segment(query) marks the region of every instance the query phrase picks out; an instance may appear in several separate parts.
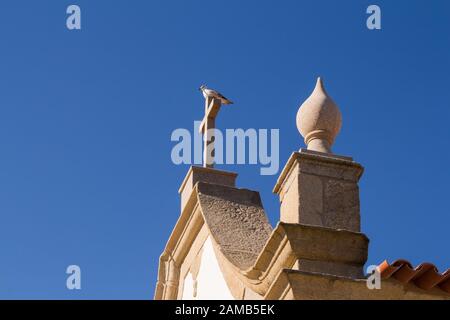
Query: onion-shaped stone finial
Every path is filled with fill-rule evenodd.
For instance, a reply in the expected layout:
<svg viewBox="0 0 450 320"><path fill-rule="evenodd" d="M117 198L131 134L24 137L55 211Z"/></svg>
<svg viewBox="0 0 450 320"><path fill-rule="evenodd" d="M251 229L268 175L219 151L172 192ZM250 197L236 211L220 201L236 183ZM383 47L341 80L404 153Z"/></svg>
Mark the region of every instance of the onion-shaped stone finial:
<svg viewBox="0 0 450 320"><path fill-rule="evenodd" d="M307 146L307 149L326 153L332 153L331 147L341 128L342 122L342 117L338 107L332 99L326 92L321 78L319 76L314 90L307 100L301 105L298 111L296 121L298 130L303 137Z"/></svg>

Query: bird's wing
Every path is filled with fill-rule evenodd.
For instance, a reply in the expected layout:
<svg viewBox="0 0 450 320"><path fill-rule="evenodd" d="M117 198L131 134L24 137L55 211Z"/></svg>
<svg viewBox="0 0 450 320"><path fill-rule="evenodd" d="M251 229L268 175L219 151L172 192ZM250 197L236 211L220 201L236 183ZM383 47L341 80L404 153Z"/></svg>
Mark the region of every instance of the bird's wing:
<svg viewBox="0 0 450 320"><path fill-rule="evenodd" d="M217 97L225 100L229 100L227 98L220 93L216 91L216 93Z"/></svg>
<svg viewBox="0 0 450 320"><path fill-rule="evenodd" d="M213 89L206 89L205 91L208 96L216 98L222 100L223 103L227 104L231 104L234 102L232 102L220 93L217 91Z"/></svg>
<svg viewBox="0 0 450 320"><path fill-rule="evenodd" d="M219 97L219 93L216 90L210 89L209 88L204 90L207 95L213 97Z"/></svg>
<svg viewBox="0 0 450 320"><path fill-rule="evenodd" d="M218 98L228 102L232 102L229 99L224 96L219 92L215 90L211 90L213 95Z"/></svg>

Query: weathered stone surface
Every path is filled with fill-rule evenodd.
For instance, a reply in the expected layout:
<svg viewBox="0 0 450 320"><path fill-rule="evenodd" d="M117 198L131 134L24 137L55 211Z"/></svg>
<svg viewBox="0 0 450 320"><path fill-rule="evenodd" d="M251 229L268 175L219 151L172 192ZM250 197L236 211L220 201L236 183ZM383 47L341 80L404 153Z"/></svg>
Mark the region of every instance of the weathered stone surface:
<svg viewBox="0 0 450 320"><path fill-rule="evenodd" d="M313 260L331 261L336 262L348 263L356 265L363 265L367 259L368 246L369 240L364 234L345 230L337 230L329 228L296 224L279 223L285 232L294 252L296 252L297 258L303 258Z"/></svg>
<svg viewBox="0 0 450 320"><path fill-rule="evenodd" d="M186 203L189 198L196 183L200 181L208 183L222 185L231 186L235 186L237 174L232 172L218 170L216 169L192 166L189 170L179 189L179 193L181 198L181 209L182 211Z"/></svg>
<svg viewBox="0 0 450 320"><path fill-rule="evenodd" d="M338 180L330 179L325 182L323 216L323 226L338 229L344 229L356 231L360 231L360 215L359 210L360 206L359 201L359 189L357 184Z"/></svg>
<svg viewBox="0 0 450 320"><path fill-rule="evenodd" d="M224 255L236 266L242 269L246 269L252 265L261 251L270 235L272 229L268 221L262 206L259 194L253 191L198 182L198 191L199 203L205 219L212 235L214 239L221 249Z"/></svg>
<svg viewBox="0 0 450 320"><path fill-rule="evenodd" d="M371 290L367 288L365 279L356 280L343 277L338 277L325 274L292 270L283 270L275 281L273 285L264 298L271 300L277 299L296 300L439 300L450 299L450 296L444 294L438 290L433 290L425 291L411 285L404 285L396 280L390 279L382 281L380 289Z"/></svg>
<svg viewBox="0 0 450 320"><path fill-rule="evenodd" d="M299 217L293 221L293 222L311 225L326 226L323 220L325 218L322 214L324 210L323 187L323 182L321 178L317 176L304 174L298 176L298 191L299 209L298 213L290 212ZM293 193L292 197L296 197Z"/></svg>
<svg viewBox="0 0 450 320"><path fill-rule="evenodd" d="M326 161L330 160L324 157L316 156L316 159L308 158L302 158L302 160L299 164L299 171L302 173L343 180L347 180L353 182L357 182L361 174L361 169L355 162L351 161L340 160L337 162ZM318 165L318 160L320 161L320 165Z"/></svg>
<svg viewBox="0 0 450 320"><path fill-rule="evenodd" d="M361 264L357 266L343 263L326 261L320 261L304 259L299 259L293 269L306 272L318 273L332 275L341 275L339 276L355 279L359 279L363 278L363 272Z"/></svg>
<svg viewBox="0 0 450 320"><path fill-rule="evenodd" d="M280 226L284 231L291 247L296 256L297 262L294 268L300 270L348 277L353 278L361 278L363 275L363 266L367 260L369 240L364 234L342 230L337 230L329 228L297 224L292 224L280 223Z"/></svg>
<svg viewBox="0 0 450 320"><path fill-rule="evenodd" d="M284 222L306 224L360 232L359 196L358 182L363 170L362 166L345 158L332 156L306 150L302 150L292 155L278 180L274 190L280 197L280 220Z"/></svg>

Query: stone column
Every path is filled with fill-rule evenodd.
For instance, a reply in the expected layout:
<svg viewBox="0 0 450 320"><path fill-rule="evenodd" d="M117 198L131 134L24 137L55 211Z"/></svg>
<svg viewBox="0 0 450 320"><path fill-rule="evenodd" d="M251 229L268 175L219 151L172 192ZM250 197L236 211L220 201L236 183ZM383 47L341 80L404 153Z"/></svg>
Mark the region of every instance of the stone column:
<svg viewBox="0 0 450 320"><path fill-rule="evenodd" d="M280 211L280 220L284 222L327 227L335 229L341 229L358 232L360 231L360 213L358 181L362 174L364 168L350 158L300 149L300 152L293 153L281 174L274 189L279 196L281 204Z"/></svg>
<svg viewBox="0 0 450 320"><path fill-rule="evenodd" d="M368 238L360 232L360 208L358 183L364 168L350 157L335 155L330 149L341 127L342 120L340 112L337 106L325 91L320 77L312 94L302 105L297 115L297 126L308 148L293 153L284 168L273 190L280 197L280 220L288 235L297 256L294 269L306 272L318 273L350 278L363 278L363 266L367 258Z"/></svg>
<svg viewBox="0 0 450 320"><path fill-rule="evenodd" d="M281 222L296 223L360 232L360 214L358 181L362 174L364 168L349 157L334 155L330 149L341 128L342 122L342 117L338 107L325 90L322 80L318 78L316 85L310 97L301 105L297 114L297 127L300 133L304 138L307 148L293 153L278 180L274 190L280 197L281 207Z"/></svg>

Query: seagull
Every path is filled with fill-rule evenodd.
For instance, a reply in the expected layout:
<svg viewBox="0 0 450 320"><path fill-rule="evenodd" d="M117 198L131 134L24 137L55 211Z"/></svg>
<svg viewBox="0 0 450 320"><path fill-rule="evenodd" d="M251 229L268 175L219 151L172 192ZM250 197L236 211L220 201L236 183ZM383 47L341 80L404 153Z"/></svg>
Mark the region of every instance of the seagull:
<svg viewBox="0 0 450 320"><path fill-rule="evenodd" d="M215 90L207 88L206 85L202 85L199 89L202 93L205 98L205 99L209 97L215 98L221 101L221 103L226 105L233 104L233 102L225 97L220 93Z"/></svg>

